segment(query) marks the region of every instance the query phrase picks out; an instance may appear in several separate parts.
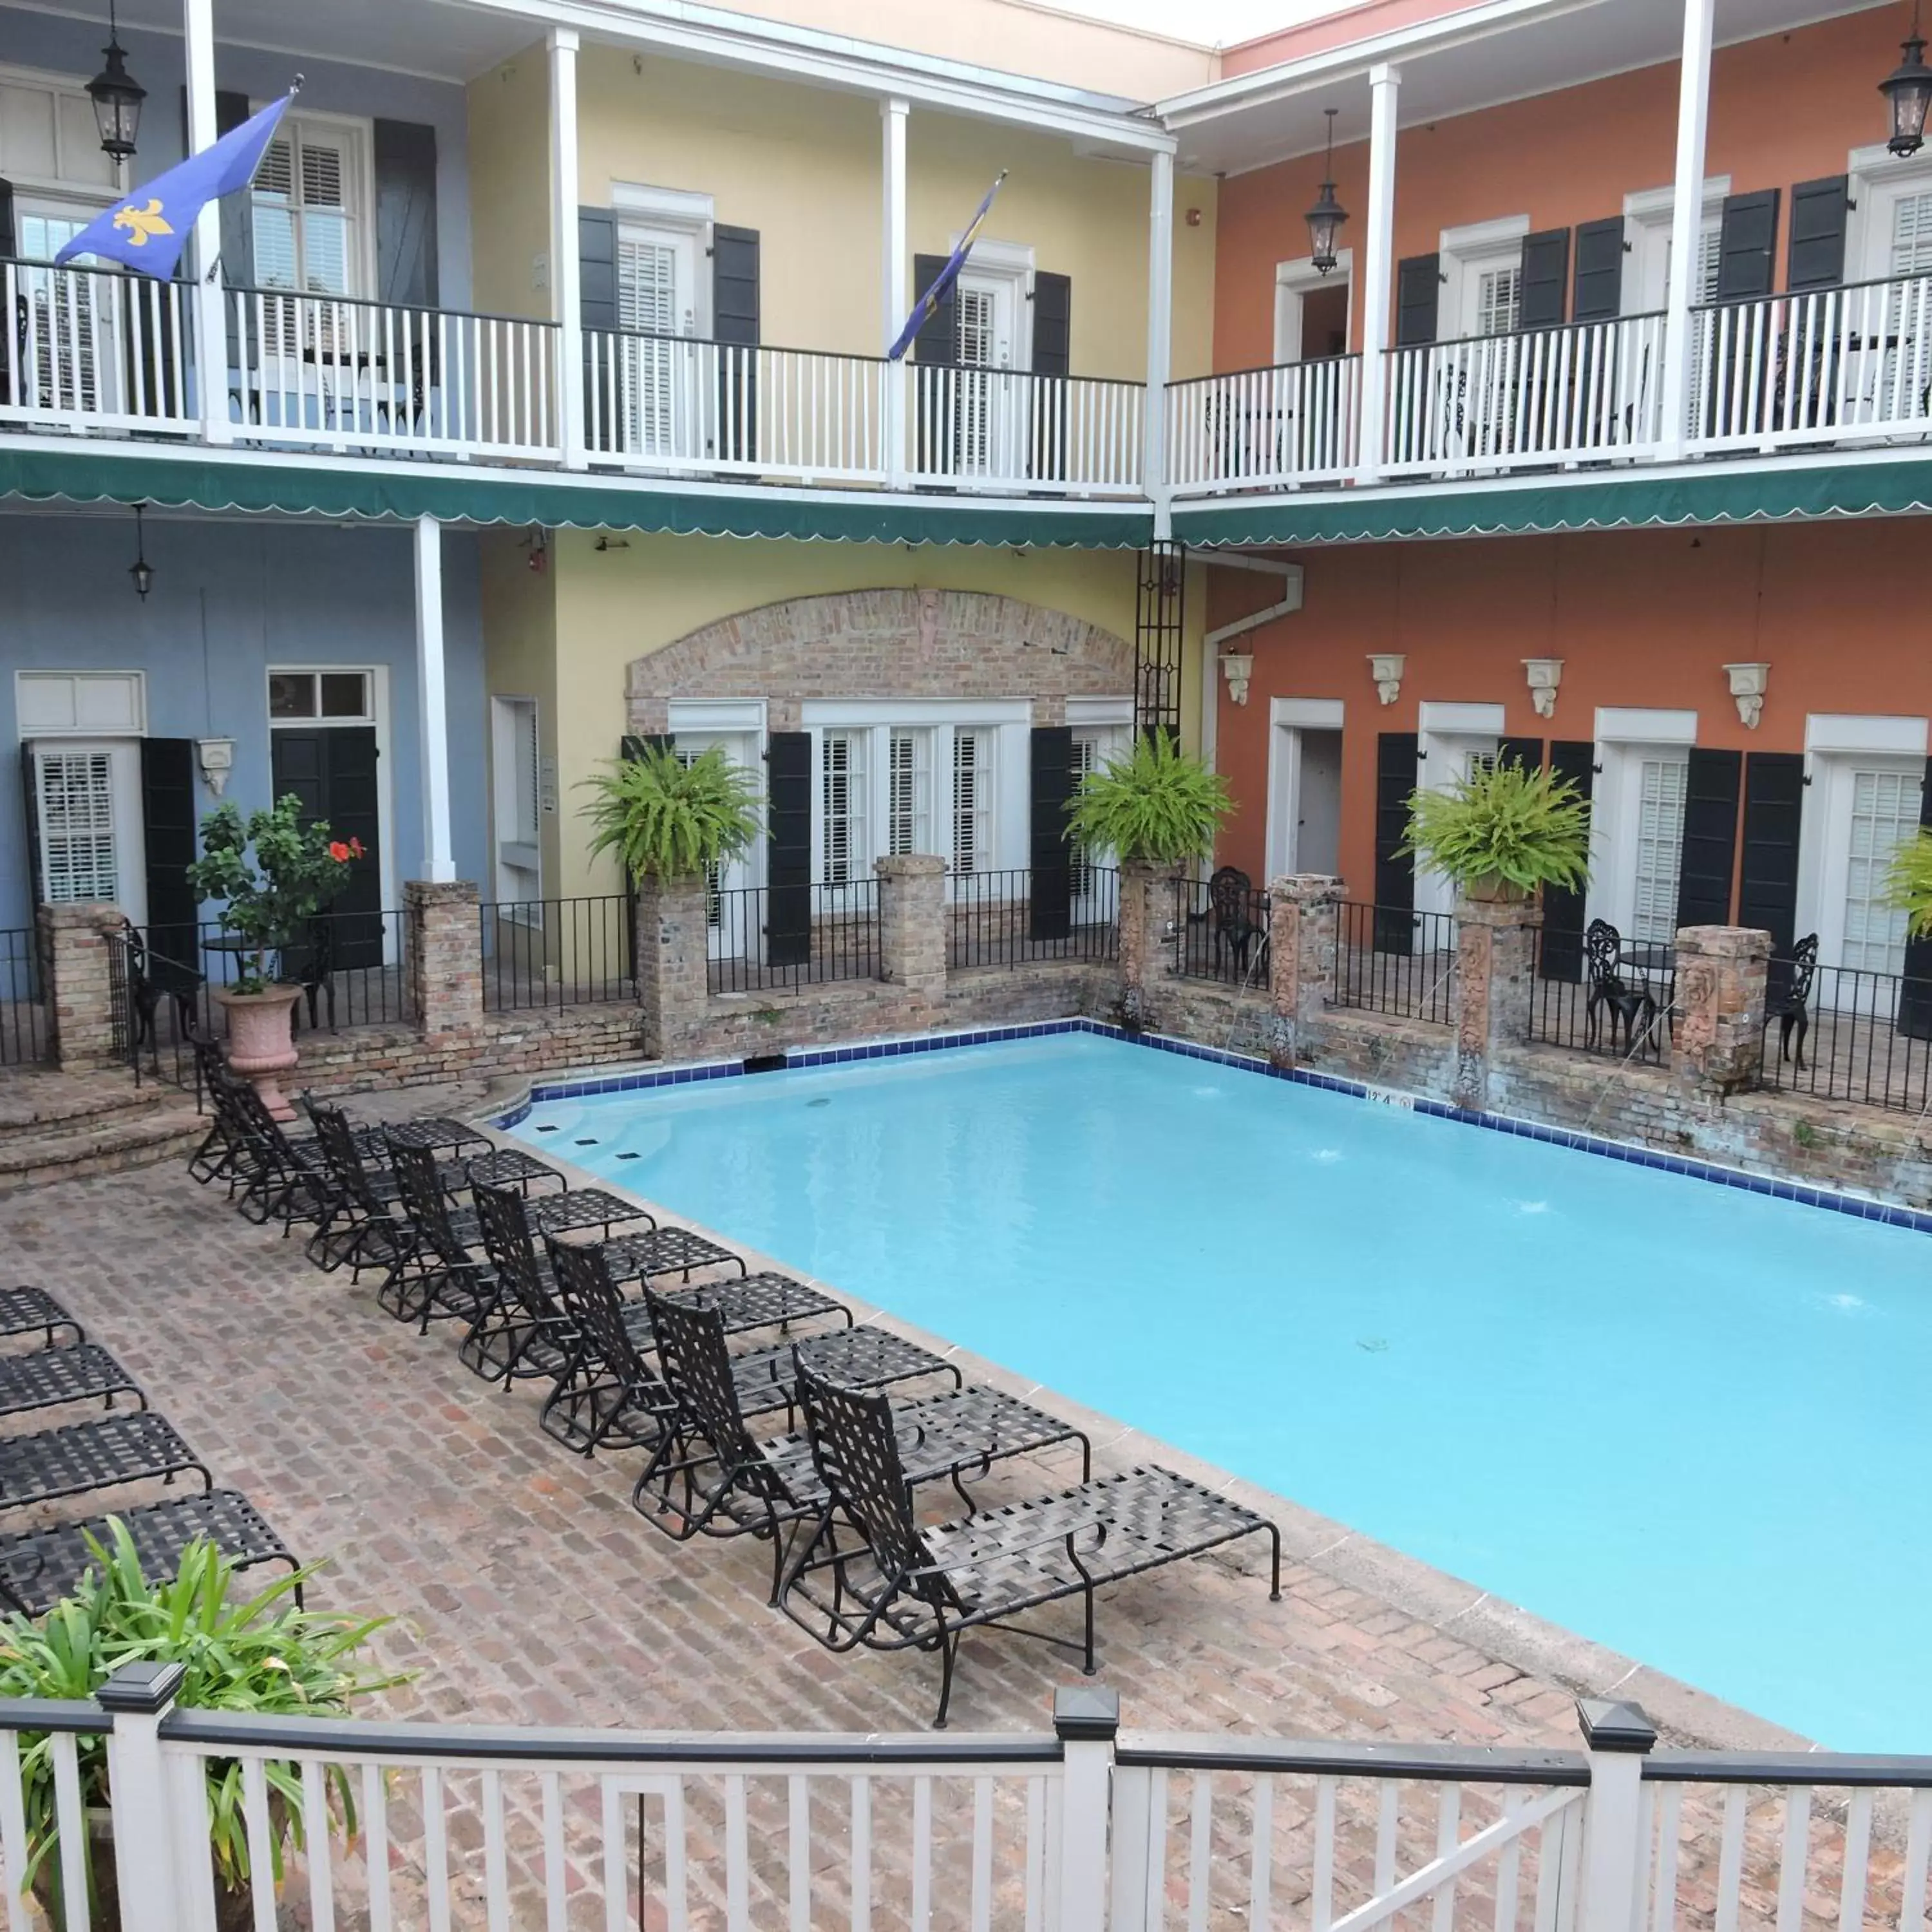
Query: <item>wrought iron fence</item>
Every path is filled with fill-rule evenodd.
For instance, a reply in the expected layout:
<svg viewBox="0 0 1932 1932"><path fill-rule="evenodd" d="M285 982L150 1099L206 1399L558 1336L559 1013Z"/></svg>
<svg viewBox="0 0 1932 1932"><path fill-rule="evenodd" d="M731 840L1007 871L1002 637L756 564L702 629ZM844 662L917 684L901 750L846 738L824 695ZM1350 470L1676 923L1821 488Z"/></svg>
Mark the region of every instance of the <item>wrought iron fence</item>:
<svg viewBox="0 0 1932 1932"><path fill-rule="evenodd" d="M1269 968L1270 902L1267 890L1244 885L1238 880L1219 875L1214 881L1184 879L1176 881L1173 922L1174 967L1178 974L1242 986L1266 986Z"/></svg>
<svg viewBox="0 0 1932 1932"><path fill-rule="evenodd" d="M0 929L0 1065L34 1064L46 1057L50 1045L40 967L37 930L31 928Z"/></svg>
<svg viewBox="0 0 1932 1932"><path fill-rule="evenodd" d="M956 874L950 880L949 966L956 968L1006 965L1037 960L1111 961L1118 956L1119 879L1114 868L1081 865L1075 866L1064 903L1057 889L1046 896L1035 893L1032 872L1024 868Z"/></svg>
<svg viewBox="0 0 1932 1932"><path fill-rule="evenodd" d="M711 992L794 992L807 985L878 978L879 969L879 889L877 880L862 879L796 887L746 887L717 890L710 894L708 984Z"/></svg>
<svg viewBox="0 0 1932 1932"><path fill-rule="evenodd" d="M1787 958L1773 958L1770 966L1760 1081L1766 1088L1920 1114L1932 1107L1932 980L1852 968L1819 967L1807 974Z"/></svg>
<svg viewBox="0 0 1932 1932"><path fill-rule="evenodd" d="M636 994L634 899L622 894L483 903L478 908L484 1008L494 1011L524 1010L634 1000Z"/></svg>
<svg viewBox="0 0 1932 1932"><path fill-rule="evenodd" d="M1676 992L1675 947L1666 944L1624 940L1614 959L1592 964L1582 932L1538 929L1532 938L1532 968L1528 1039L1623 1062L1659 1065L1666 1058L1674 1024Z"/></svg>
<svg viewBox="0 0 1932 1932"><path fill-rule="evenodd" d="M1346 902L1336 908L1336 947L1330 1004L1448 1024L1454 1020L1458 941L1457 924L1452 915Z"/></svg>

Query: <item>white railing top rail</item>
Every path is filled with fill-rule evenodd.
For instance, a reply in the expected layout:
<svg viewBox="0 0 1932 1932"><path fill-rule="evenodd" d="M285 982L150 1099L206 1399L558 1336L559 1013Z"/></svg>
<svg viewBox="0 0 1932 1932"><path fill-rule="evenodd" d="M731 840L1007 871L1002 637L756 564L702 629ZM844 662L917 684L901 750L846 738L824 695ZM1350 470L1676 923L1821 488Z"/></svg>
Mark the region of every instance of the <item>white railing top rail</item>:
<svg viewBox="0 0 1932 1932"><path fill-rule="evenodd" d="M1428 1743L1388 1744L1355 1741L1289 1740L1262 1737L1218 1737L1123 1730L1116 1742L1115 1759L1118 1764L1171 1769L1478 1783L1585 1786L1590 1780L1589 1760L1582 1751L1560 1749L1525 1749Z"/></svg>
<svg viewBox="0 0 1932 1932"><path fill-rule="evenodd" d="M1871 290L1894 288L1931 280L1932 275L1923 272L1916 274L1874 277L1858 280L1835 283L1804 290L1774 291L1764 294L1726 298L1693 304L1693 314L1758 305L1808 300L1823 300Z"/></svg>
<svg viewBox="0 0 1932 1932"><path fill-rule="evenodd" d="M1641 1774L1645 1782L1875 1789L1932 1790L1932 1756L1738 1750L1715 1751L1664 1748L1645 1756Z"/></svg>
<svg viewBox="0 0 1932 1932"><path fill-rule="evenodd" d="M722 350L744 354L778 355L886 366L886 358L868 353L791 346L764 343L735 343L715 338L626 327L606 328L587 326L585 333L614 340L658 343L680 348Z"/></svg>
<svg viewBox="0 0 1932 1932"><path fill-rule="evenodd" d="M1316 370L1362 359L1360 350L1351 350L1328 356L1310 356L1289 362L1281 362L1212 372L1194 377L1176 379L1165 386L1169 392L1232 380L1240 377L1274 374L1300 370Z"/></svg>
<svg viewBox="0 0 1932 1932"><path fill-rule="evenodd" d="M447 318L520 325L554 330L562 326L552 318L480 310L439 304L411 303L324 290L298 289L248 283L224 282L225 293L273 300L379 310L393 314L416 314L428 319Z"/></svg>
<svg viewBox="0 0 1932 1932"><path fill-rule="evenodd" d="M1652 309L1604 317L1531 326L1492 333L1441 337L1426 343L1395 345L1385 352L1393 356L1416 354L1436 350L1460 349L1476 345L1494 345L1558 335L1606 330L1635 322L1665 320L1666 311Z"/></svg>

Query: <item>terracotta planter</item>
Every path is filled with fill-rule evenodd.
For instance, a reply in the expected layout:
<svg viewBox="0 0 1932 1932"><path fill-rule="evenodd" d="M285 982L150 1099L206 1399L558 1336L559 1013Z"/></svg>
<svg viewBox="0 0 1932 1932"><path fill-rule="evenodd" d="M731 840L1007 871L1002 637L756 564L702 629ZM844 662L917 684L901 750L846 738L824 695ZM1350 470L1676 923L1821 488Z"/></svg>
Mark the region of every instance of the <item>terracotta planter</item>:
<svg viewBox="0 0 1932 1932"><path fill-rule="evenodd" d="M92 1909L88 1922L94 1932L119 1932L120 1919L112 1809L105 1806L89 1806L86 1810L87 1853ZM42 1861L30 1888L50 1928L65 1926L60 1860L56 1850ZM254 1912L252 1885L231 1888L218 1882L215 1886L215 1922L218 1932L252 1932ZM286 1810L279 1794L271 1794L272 1828L279 1834L286 1833Z"/></svg>
<svg viewBox="0 0 1932 1932"><path fill-rule="evenodd" d="M1533 896L1532 892L1493 872L1468 881L1462 888L1465 897L1473 902L1487 904L1518 904L1527 903Z"/></svg>
<svg viewBox="0 0 1932 1932"><path fill-rule="evenodd" d="M279 1120L294 1120L296 1110L280 1090L279 1077L298 1065L298 1055L292 1042L292 1010L302 992L297 986L275 986L260 994L242 994L225 988L216 989L213 996L226 1013L228 1035L226 1056L230 1067L250 1080L270 1112Z"/></svg>

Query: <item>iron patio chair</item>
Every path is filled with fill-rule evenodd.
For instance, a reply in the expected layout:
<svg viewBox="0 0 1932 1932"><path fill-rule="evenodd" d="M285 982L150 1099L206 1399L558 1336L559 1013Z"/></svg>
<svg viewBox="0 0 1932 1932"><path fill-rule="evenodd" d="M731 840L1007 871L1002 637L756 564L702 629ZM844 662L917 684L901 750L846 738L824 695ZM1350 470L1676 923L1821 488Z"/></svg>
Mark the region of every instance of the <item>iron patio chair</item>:
<svg viewBox="0 0 1932 1932"><path fill-rule="evenodd" d="M449 1179L428 1148L393 1138L388 1144L402 1216L396 1229L397 1255L378 1295L379 1305L400 1320L416 1322L424 1334L434 1318L455 1318L473 1324L490 1300L484 1281L484 1267L470 1251L483 1244L476 1209L453 1209L445 1190Z"/></svg>
<svg viewBox="0 0 1932 1932"><path fill-rule="evenodd" d="M1809 1001L1818 964L1819 938L1815 932L1796 942L1789 958L1773 958L1769 963L1766 1014L1767 1026L1775 1019L1779 1028L1780 1060L1793 1058L1793 1034L1796 1036L1795 1064L1797 1072L1807 1070L1803 1051L1810 1028Z"/></svg>

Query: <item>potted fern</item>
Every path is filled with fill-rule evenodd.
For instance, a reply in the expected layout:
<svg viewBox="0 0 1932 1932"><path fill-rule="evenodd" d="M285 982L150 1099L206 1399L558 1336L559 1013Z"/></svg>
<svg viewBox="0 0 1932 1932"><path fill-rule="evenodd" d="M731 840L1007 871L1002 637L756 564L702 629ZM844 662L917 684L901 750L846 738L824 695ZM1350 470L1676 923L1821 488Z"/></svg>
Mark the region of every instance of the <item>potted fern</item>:
<svg viewBox="0 0 1932 1932"><path fill-rule="evenodd" d="M757 786L751 775L730 763L716 746L686 762L670 746L653 746L635 758L621 759L581 782L592 795L583 812L591 827L590 853L615 853L628 881L674 880L702 876L748 849L760 830Z"/></svg>
<svg viewBox="0 0 1932 1932"><path fill-rule="evenodd" d="M1225 782L1180 749L1169 733L1138 736L1131 750L1084 778L1069 812L1069 826L1073 838L1090 851L1112 850L1123 863L1172 867L1200 858L1211 851L1219 828L1233 807Z"/></svg>
<svg viewBox="0 0 1932 1932"><path fill-rule="evenodd" d="M0 1624L0 1696L57 1700L90 1698L117 1667L134 1662L179 1662L186 1672L176 1701L182 1707L268 1714L344 1715L356 1700L407 1680L358 1669L356 1654L387 1620L334 1618L296 1607L291 1594L314 1570L282 1576L251 1599L236 1598L234 1566L205 1539L189 1544L171 1582L148 1582L124 1525L110 1518L110 1548L93 1544L94 1559L74 1592L37 1622L16 1614ZM206 1774L218 1932L246 1932L254 1922L254 1886L262 1881L280 1888L288 1850L304 1843L301 1768L290 1762L268 1762L271 1872L252 1869L238 1761L209 1759ZM20 1773L26 1826L27 1884L51 1925L67 1924L51 1738L29 1731L21 1735ZM76 1742L88 1837L88 1923L116 1932L120 1922L113 1847L113 1814L104 1738L84 1736ZM349 1838L356 1830L353 1792L340 1766L327 1772L331 1822Z"/></svg>
<svg viewBox="0 0 1932 1932"><path fill-rule="evenodd" d="M1402 849L1448 878L1470 900L1526 902L1547 884L1578 890L1588 880L1588 806L1573 784L1544 770L1510 760L1474 767L1445 790L1418 790L1412 794Z"/></svg>
<svg viewBox="0 0 1932 1932"><path fill-rule="evenodd" d="M1886 900L1892 908L1906 913L1909 934L1916 939L1932 934L1932 831L1922 826L1897 847L1892 859L1886 885Z"/></svg>

